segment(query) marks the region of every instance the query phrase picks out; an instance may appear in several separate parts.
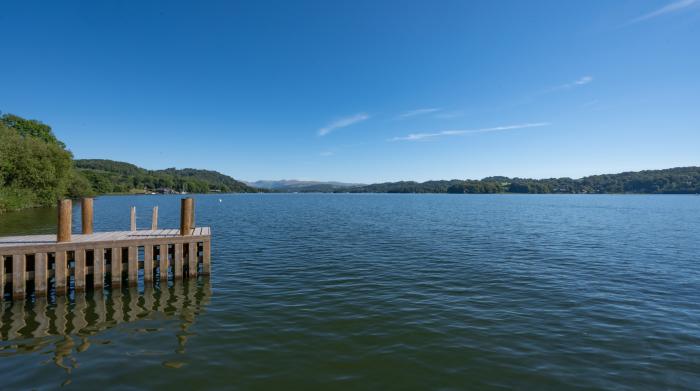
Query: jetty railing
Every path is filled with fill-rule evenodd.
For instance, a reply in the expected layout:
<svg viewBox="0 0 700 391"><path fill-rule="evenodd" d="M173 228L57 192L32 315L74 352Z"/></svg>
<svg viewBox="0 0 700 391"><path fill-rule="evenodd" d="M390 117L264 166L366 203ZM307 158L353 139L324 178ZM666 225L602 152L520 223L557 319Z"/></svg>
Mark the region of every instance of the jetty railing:
<svg viewBox="0 0 700 391"><path fill-rule="evenodd" d="M4 299L6 291L15 299L22 299L32 292L37 297L45 296L51 292L58 296L67 295L71 289L78 293L87 289L99 290L109 287L116 288L126 284L133 286L137 285L141 270L144 285L156 279L164 281L211 274L211 231L209 227L195 227L194 216L194 199L186 198L181 200L181 220L180 229L157 229L157 221L153 221L151 230L137 230L135 226L135 214L132 209L130 231L93 232L93 202L90 198L81 200L82 234L71 234L72 200L62 200L58 202L57 235L40 235L0 237L0 300ZM157 219L157 209L152 215Z"/></svg>

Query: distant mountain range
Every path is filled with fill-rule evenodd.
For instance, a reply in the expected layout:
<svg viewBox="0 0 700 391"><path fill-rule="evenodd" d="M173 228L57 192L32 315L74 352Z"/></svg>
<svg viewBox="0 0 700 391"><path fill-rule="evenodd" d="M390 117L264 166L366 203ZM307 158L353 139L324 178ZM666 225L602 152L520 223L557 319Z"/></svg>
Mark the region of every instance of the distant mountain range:
<svg viewBox="0 0 700 391"><path fill-rule="evenodd" d="M247 185L257 188L271 190L279 192L332 192L350 188L365 186L364 184L338 182L330 181L331 182L315 181L289 180L259 180L254 182L246 182Z"/></svg>

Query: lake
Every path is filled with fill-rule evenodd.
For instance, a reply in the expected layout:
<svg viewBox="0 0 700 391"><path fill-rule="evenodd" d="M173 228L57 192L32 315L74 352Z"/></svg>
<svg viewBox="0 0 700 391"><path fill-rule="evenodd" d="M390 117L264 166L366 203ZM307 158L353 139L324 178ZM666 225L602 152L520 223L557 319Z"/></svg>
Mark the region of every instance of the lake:
<svg viewBox="0 0 700 391"><path fill-rule="evenodd" d="M324 389L540 389L615 389L619 390L700 389L700 196L586 195L225 194L196 196L196 225L212 227L212 277L147 287L36 302L3 303L0 315L0 370L3 388L135 389L139 388L293 390ZM95 200L95 230L126 230L129 226L129 206L136 205L139 228L150 227L150 207L159 205L162 227L178 227L180 196L104 196ZM0 235L55 232L54 209L0 215ZM79 227L79 209L74 210L74 227Z"/></svg>

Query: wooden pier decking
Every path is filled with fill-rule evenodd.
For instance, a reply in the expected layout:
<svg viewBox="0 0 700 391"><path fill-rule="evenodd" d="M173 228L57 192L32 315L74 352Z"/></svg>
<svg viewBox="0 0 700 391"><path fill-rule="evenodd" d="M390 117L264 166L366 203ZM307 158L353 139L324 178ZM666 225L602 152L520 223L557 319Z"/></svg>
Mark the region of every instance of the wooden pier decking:
<svg viewBox="0 0 700 391"><path fill-rule="evenodd" d="M162 229L136 230L133 223L131 231L102 232L92 233L91 223L88 231L83 227L84 234L71 234L69 222L65 233L66 220L70 222L70 214L61 219L63 211L59 203L59 226L57 235L40 235L0 237L0 300L4 299L6 287L14 299L24 299L31 290L37 298L53 292L58 296L66 295L70 289L80 293L88 288L97 290L105 287L105 278L109 278L110 287L120 287L124 282L132 287L138 284L139 270L143 270L142 277L144 283L152 282L156 278L163 280L211 274L211 231L209 227L194 227L192 199L184 199L183 203L181 229ZM157 227L155 219L152 227Z"/></svg>

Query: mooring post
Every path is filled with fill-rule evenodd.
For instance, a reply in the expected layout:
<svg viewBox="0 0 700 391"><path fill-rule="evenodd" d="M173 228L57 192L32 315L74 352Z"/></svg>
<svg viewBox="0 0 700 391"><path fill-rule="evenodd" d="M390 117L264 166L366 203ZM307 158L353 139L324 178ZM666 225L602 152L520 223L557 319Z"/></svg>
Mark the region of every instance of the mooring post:
<svg viewBox="0 0 700 391"><path fill-rule="evenodd" d="M136 231L136 207L134 206L132 206L130 212L130 230L132 231Z"/></svg>
<svg viewBox="0 0 700 391"><path fill-rule="evenodd" d="M153 208L152 215L152 223L151 230L157 230L158 222L158 206L154 206Z"/></svg>
<svg viewBox="0 0 700 391"><path fill-rule="evenodd" d="M58 200L58 218L57 241L60 242L71 242L71 238L72 210L72 202L70 199Z"/></svg>
<svg viewBox="0 0 700 391"><path fill-rule="evenodd" d="M194 226L194 202L193 198L182 198L181 201L181 214L180 235L184 236L191 235L191 231Z"/></svg>
<svg viewBox="0 0 700 391"><path fill-rule="evenodd" d="M81 210L82 234L93 234L93 198L82 198L81 203Z"/></svg>

